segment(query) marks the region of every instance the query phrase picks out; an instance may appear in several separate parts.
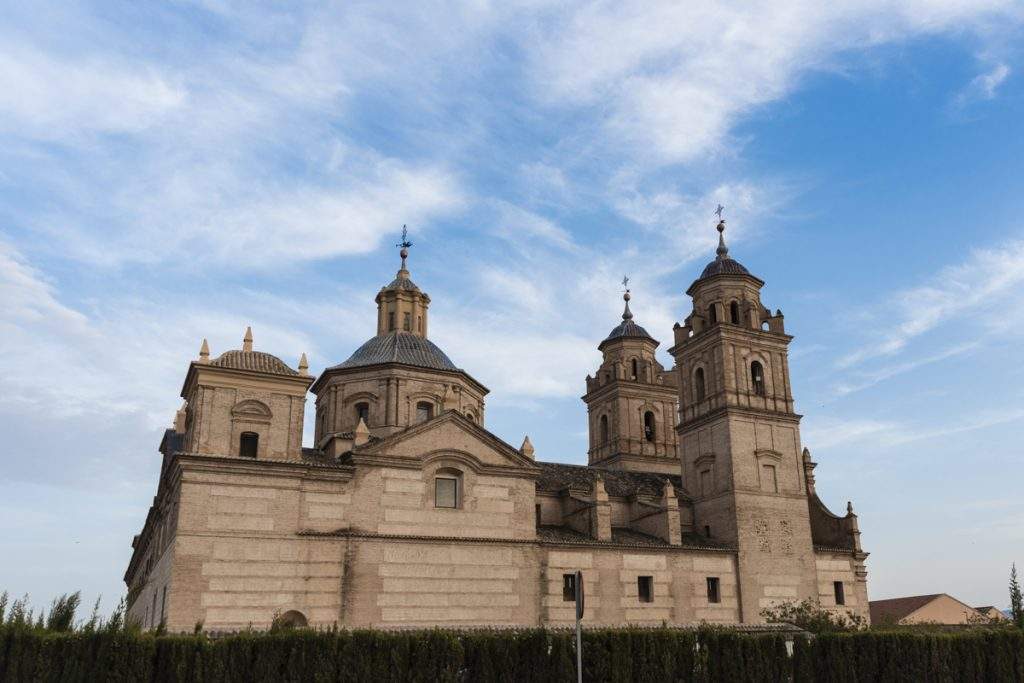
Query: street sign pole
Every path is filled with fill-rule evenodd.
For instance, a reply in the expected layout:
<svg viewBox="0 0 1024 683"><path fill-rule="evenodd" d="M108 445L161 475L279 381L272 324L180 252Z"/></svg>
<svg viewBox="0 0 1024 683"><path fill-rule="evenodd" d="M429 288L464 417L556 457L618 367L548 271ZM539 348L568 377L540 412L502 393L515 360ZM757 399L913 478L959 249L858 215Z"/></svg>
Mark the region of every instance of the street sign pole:
<svg viewBox="0 0 1024 683"><path fill-rule="evenodd" d="M582 683L582 650L581 621L583 617L585 606L585 600L583 584L583 576L581 571L577 570L575 577L575 582L576 644L577 666L578 677L577 677L578 683Z"/></svg>

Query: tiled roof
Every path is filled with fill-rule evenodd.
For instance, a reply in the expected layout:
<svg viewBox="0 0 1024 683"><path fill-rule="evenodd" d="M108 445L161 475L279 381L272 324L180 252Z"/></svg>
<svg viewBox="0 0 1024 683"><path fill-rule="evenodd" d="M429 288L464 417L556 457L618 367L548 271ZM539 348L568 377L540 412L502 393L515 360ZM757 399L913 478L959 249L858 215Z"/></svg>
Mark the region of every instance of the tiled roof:
<svg viewBox="0 0 1024 683"><path fill-rule="evenodd" d="M944 594L930 594L928 595L914 596L871 601L869 603L871 621L876 624L886 622L897 622L929 603L943 595Z"/></svg>
<svg viewBox="0 0 1024 683"><path fill-rule="evenodd" d="M418 286L407 277L398 276L393 281L383 288L385 290L419 291Z"/></svg>
<svg viewBox="0 0 1024 683"><path fill-rule="evenodd" d="M295 376L300 375L297 371L292 369L280 359L268 353L252 351L231 350L224 353L209 363L211 366L254 371L272 374Z"/></svg>
<svg viewBox="0 0 1024 683"><path fill-rule="evenodd" d="M749 271L741 264L737 261L731 258L720 258L711 262L706 266L698 280L702 280L708 278L718 275L750 275Z"/></svg>
<svg viewBox="0 0 1024 683"><path fill-rule="evenodd" d="M601 346L616 339L623 338L645 338L654 341L644 328L637 324L632 319L628 319L616 326L602 342Z"/></svg>
<svg viewBox="0 0 1024 683"><path fill-rule="evenodd" d="M591 491L598 476L603 477L605 490L610 496L625 497L636 494L652 496L656 497L661 495L666 479L672 482L678 497L682 492L681 476L618 470L597 467L545 462L537 462L537 466L542 469L536 485L538 491L557 492L568 487Z"/></svg>
<svg viewBox="0 0 1024 683"><path fill-rule="evenodd" d="M429 340L413 333L401 331L395 331L373 337L356 350L347 361L328 369L339 369L370 366L391 363L399 363L424 368L455 371L459 370L442 350Z"/></svg>
<svg viewBox="0 0 1024 683"><path fill-rule="evenodd" d="M610 541L598 541L587 535L564 526L542 526L537 529L537 538L539 542L546 543L591 545L623 545L641 547L652 547L667 548L672 546L660 538L627 528L617 527L612 527L612 537ZM696 534L684 533L681 540L683 548L717 550L732 550L726 546Z"/></svg>

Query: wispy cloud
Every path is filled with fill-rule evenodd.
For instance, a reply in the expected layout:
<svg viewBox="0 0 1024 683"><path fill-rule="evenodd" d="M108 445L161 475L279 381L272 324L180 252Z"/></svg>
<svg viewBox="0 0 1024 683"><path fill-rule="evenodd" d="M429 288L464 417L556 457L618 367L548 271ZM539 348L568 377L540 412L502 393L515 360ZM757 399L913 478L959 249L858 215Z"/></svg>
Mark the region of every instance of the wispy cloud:
<svg viewBox="0 0 1024 683"><path fill-rule="evenodd" d="M960 91L954 99L954 104L958 107L964 107L973 102L980 100L991 100L996 96L998 88L1002 85L1011 73L1011 68L1005 63L1001 62L994 65L987 71L976 76L964 89Z"/></svg>
<svg viewBox="0 0 1024 683"><path fill-rule="evenodd" d="M885 326L893 331L881 334L880 341L869 343L841 358L838 365L842 368L849 368L870 359L891 356L904 350L911 341L946 323L962 326L968 320L975 322L980 334L984 335L991 329L984 319L993 312L1006 310L1007 302L1016 300L1015 292L1024 282L1024 241L1016 240L991 249L976 250L965 263L944 268L926 284L885 297L877 306L884 310L886 317Z"/></svg>
<svg viewBox="0 0 1024 683"><path fill-rule="evenodd" d="M963 417L955 422L937 426L926 424L911 424L897 421L866 419L838 419L818 418L810 421L804 432L804 443L811 448L830 448L853 444L867 444L889 448L916 442L936 439L985 429L996 426L1024 421L1024 409L988 411Z"/></svg>

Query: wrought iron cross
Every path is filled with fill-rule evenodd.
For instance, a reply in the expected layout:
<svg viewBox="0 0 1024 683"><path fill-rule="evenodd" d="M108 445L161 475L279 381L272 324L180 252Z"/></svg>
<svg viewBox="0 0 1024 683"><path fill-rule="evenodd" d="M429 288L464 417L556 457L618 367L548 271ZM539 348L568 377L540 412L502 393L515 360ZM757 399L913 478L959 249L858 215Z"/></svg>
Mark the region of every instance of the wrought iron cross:
<svg viewBox="0 0 1024 683"><path fill-rule="evenodd" d="M716 211L714 212L718 217L721 222L722 219L722 214L724 210L724 207L720 204L718 204L717 207Z"/></svg>
<svg viewBox="0 0 1024 683"><path fill-rule="evenodd" d="M624 275L622 282L623 287L628 290L629 277Z"/></svg>

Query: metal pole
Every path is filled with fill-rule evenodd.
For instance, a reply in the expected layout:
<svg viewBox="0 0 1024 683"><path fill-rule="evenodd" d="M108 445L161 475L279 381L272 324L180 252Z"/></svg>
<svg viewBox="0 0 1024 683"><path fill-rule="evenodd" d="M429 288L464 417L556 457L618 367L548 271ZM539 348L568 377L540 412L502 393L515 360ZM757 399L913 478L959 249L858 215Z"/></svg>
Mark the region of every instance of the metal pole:
<svg viewBox="0 0 1024 683"><path fill-rule="evenodd" d="M576 623L576 641L577 667L578 675L577 677L578 683L582 683L583 679L582 674L582 653L581 630L581 624L580 619L577 618Z"/></svg>

